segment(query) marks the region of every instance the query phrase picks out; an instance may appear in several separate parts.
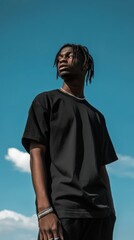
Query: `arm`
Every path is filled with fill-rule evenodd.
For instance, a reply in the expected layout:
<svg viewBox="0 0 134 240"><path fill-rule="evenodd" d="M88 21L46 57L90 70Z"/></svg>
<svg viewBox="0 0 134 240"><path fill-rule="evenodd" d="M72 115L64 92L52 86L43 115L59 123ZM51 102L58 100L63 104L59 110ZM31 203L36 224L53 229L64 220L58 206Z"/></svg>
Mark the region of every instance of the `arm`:
<svg viewBox="0 0 134 240"><path fill-rule="evenodd" d="M35 142L31 142L30 147L30 164L32 177L33 185L36 194L37 204L37 210L38 212L49 207L50 207L49 196L48 198L47 187L47 173L45 165L43 162L43 158L45 162L46 147L42 145Z"/></svg>
<svg viewBox="0 0 134 240"><path fill-rule="evenodd" d="M49 196L48 197L47 184L47 171L45 161L47 160L46 157L46 150L47 150L45 146L36 142L31 142L30 147L30 164L32 177L33 185L35 191L37 202L37 211L39 212L49 207L50 207ZM46 240L51 238L55 238L59 236L62 240L63 239L62 235L62 231L60 223L57 217L54 213L49 213L49 214L43 217L39 220L39 227L40 231L38 240Z"/></svg>

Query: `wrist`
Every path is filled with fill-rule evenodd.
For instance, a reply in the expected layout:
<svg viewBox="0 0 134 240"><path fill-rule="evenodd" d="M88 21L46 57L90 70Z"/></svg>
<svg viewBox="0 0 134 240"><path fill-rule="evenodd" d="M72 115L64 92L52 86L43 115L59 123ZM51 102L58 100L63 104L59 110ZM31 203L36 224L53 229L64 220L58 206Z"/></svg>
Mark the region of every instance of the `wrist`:
<svg viewBox="0 0 134 240"><path fill-rule="evenodd" d="M41 211L37 213L38 220L39 220L43 217L44 217L50 213L54 212L53 211L53 209L50 205L50 207L46 209L44 209Z"/></svg>
<svg viewBox="0 0 134 240"><path fill-rule="evenodd" d="M49 205L45 205L38 207L36 207L37 211L37 213L38 213L44 210L45 209L47 209L51 207L50 203Z"/></svg>
<svg viewBox="0 0 134 240"><path fill-rule="evenodd" d="M43 199L40 200L36 199L36 211L39 212L50 207L51 207L51 205L49 201L48 200L48 199L41 200Z"/></svg>

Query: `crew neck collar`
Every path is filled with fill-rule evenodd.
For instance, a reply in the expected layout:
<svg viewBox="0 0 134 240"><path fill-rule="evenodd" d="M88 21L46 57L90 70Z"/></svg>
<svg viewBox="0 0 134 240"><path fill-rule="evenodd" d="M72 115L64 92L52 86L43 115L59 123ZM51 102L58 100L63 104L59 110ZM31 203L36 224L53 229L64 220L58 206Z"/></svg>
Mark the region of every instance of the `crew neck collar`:
<svg viewBox="0 0 134 240"><path fill-rule="evenodd" d="M85 97L81 98L75 96L75 95L68 93L64 91L60 88L61 89L57 89L58 91L59 92L65 96L66 96L75 100L80 101L85 101L86 100Z"/></svg>

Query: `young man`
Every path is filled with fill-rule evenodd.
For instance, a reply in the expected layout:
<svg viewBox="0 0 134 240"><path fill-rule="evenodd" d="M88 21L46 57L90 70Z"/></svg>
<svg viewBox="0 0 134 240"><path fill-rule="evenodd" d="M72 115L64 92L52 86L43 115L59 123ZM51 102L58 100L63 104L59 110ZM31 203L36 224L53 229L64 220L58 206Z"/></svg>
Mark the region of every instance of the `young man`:
<svg viewBox="0 0 134 240"><path fill-rule="evenodd" d="M84 88L85 82L91 81L94 74L94 65L93 60L87 48L80 45L66 44L61 48L57 54L54 62L57 68L57 77L60 76L64 80L62 88L42 93L35 97L30 108L27 122L22 141L25 148L30 154L30 158L32 178L36 196L36 206L39 225L39 231L38 240L56 240L60 239L69 240L112 240L113 231L115 219L115 213L111 193L109 181L105 166L107 164L117 160L117 157L108 133L103 115L96 109L88 103L84 96Z"/></svg>

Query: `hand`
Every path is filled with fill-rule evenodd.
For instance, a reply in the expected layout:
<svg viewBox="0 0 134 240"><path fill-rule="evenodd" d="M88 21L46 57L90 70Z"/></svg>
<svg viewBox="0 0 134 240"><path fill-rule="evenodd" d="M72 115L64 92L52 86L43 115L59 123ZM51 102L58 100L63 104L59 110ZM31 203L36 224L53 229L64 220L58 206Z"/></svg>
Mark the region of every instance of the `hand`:
<svg viewBox="0 0 134 240"><path fill-rule="evenodd" d="M43 217L39 220L39 231L38 240L64 240L63 238L63 234L61 224L59 220L55 214L53 213L49 213L49 214Z"/></svg>

